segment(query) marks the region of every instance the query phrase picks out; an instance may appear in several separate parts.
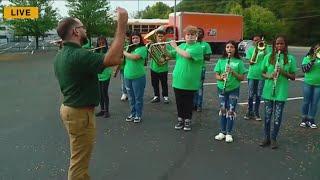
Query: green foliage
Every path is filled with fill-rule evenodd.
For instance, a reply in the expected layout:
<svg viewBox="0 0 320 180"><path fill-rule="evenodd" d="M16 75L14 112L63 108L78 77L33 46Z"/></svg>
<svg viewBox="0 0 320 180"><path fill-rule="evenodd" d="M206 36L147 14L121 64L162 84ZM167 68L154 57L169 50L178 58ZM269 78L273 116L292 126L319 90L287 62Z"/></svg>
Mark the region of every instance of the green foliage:
<svg viewBox="0 0 320 180"><path fill-rule="evenodd" d="M110 11L110 6L108 1L102 0L91 1L87 0L67 0L67 6L69 9L69 15L73 17L75 17L81 20L81 21L87 29L87 34L89 38L96 36L102 35L107 36L113 36L115 31L115 27L116 25L114 20L112 19Z"/></svg>
<svg viewBox="0 0 320 180"><path fill-rule="evenodd" d="M36 49L38 49L38 39L40 36L44 36L47 31L52 29L56 27L57 21L57 14L56 10L52 8L52 1L44 0L10 0L10 1L13 5L11 6L29 6L38 7L39 9L39 18L37 19L18 19L6 21L6 23L10 24L15 32L15 35L20 36L35 36L36 40Z"/></svg>
<svg viewBox="0 0 320 180"><path fill-rule="evenodd" d="M171 8L167 5L161 2L157 2L156 4L150 7L151 6L147 6L145 10L141 11L139 11L135 18L150 19L156 18L161 19L168 19L169 14L172 12L173 12L173 8Z"/></svg>

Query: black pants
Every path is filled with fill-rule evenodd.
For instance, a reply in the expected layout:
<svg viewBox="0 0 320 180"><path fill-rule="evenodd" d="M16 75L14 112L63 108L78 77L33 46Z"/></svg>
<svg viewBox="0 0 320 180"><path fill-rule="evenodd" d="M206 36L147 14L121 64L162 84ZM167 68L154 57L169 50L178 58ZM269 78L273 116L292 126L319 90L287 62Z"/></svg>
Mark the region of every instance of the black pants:
<svg viewBox="0 0 320 180"><path fill-rule="evenodd" d="M168 71L159 73L155 72L151 70L151 81L154 91L154 96L160 96L159 86L159 82L161 82L162 90L162 96L168 96L168 82L167 84Z"/></svg>
<svg viewBox="0 0 320 180"><path fill-rule="evenodd" d="M100 101L101 111L104 111L109 112L109 101L108 90L110 79L109 80L103 81L99 81L100 97Z"/></svg>
<svg viewBox="0 0 320 180"><path fill-rule="evenodd" d="M194 95L196 91L192 90L186 90L174 88L174 91L176 100L176 104L178 113L178 117L182 118L183 119L192 119L193 101Z"/></svg>

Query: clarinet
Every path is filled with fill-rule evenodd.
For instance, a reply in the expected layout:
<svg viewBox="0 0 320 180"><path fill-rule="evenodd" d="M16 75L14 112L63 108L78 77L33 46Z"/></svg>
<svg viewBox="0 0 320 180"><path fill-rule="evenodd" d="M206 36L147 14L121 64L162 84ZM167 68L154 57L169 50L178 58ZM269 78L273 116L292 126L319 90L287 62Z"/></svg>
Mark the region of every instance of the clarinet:
<svg viewBox="0 0 320 180"><path fill-rule="evenodd" d="M274 72L276 74L273 78L273 82L272 93L272 97L275 97L276 91L277 82L279 75L279 71L278 71L280 56L280 51L278 51L278 57L276 61Z"/></svg>
<svg viewBox="0 0 320 180"><path fill-rule="evenodd" d="M225 69L226 76L224 82L222 94L225 94L227 82L227 80L229 76L229 71L227 71L227 69L230 65L231 54L232 53L228 52L228 58L227 63Z"/></svg>

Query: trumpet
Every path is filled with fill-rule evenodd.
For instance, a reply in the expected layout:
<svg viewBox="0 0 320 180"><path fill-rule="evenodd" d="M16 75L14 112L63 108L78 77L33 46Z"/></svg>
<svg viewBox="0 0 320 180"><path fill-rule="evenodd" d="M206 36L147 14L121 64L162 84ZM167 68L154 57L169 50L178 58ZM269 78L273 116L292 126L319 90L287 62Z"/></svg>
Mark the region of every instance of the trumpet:
<svg viewBox="0 0 320 180"><path fill-rule="evenodd" d="M278 80L279 75L279 71L278 69L280 65L279 63L280 59L280 51L278 51L278 58L277 58L274 71L275 75L273 78L273 82L272 93L272 97L275 97L276 93L277 80Z"/></svg>
<svg viewBox="0 0 320 180"><path fill-rule="evenodd" d="M227 82L229 75L229 71L227 71L227 70L230 65L231 54L232 53L228 52L228 58L226 66L225 65L225 70L226 76L224 80L223 89L222 94L225 94Z"/></svg>

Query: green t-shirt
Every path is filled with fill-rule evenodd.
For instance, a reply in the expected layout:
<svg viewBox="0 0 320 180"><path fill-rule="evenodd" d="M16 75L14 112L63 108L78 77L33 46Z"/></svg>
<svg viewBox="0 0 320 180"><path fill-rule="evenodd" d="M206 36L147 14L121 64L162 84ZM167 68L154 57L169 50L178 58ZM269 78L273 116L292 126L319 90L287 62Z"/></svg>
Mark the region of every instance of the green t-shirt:
<svg viewBox="0 0 320 180"><path fill-rule="evenodd" d="M69 42L65 42L63 47L57 54L54 60L54 69L55 75L58 80L60 87L60 89L64 97L63 104L68 106L75 107L97 106L99 103L99 90L97 74L101 72L103 68L103 64L104 54L96 53L89 51L74 43Z"/></svg>
<svg viewBox="0 0 320 180"><path fill-rule="evenodd" d="M145 46L142 46L137 48L133 51L130 53L133 54L140 55L140 59L136 60L131 59L126 57L125 60L124 73L124 77L127 79L136 79L141 77L145 75L145 70L144 66L145 60L147 57L147 50Z"/></svg>
<svg viewBox="0 0 320 180"><path fill-rule="evenodd" d="M203 62L203 52L202 48L199 43L189 44L183 43L179 45L179 48L189 53L191 57L191 59L187 59L183 57L175 51L172 51L174 57L174 53L175 55L176 59L176 63L173 71L173 75L172 85L174 88L186 90L198 90L200 86L200 81Z"/></svg>
<svg viewBox="0 0 320 180"><path fill-rule="evenodd" d="M286 101L288 97L288 90L289 80L285 77L282 75L280 73L276 83L275 90L275 94L274 98L272 95L273 91L274 80L272 79L265 79L265 83L264 85L262 97L267 100ZM284 70L289 73L295 73L297 70L296 61L294 56L290 54L288 54L288 63L284 65L284 55L280 53L280 61L279 59L280 68ZM274 72L275 66L275 65L270 64L269 60L271 56L271 53L270 53L264 57L264 66L263 71L267 73L267 74L271 74ZM278 57L275 58L278 59Z"/></svg>
<svg viewBox="0 0 320 180"><path fill-rule="evenodd" d="M99 81L104 81L109 80L111 76L113 71L111 67L107 67L101 72L103 73L98 74L98 77Z"/></svg>
<svg viewBox="0 0 320 180"><path fill-rule="evenodd" d="M155 59L151 59L150 67L152 71L159 73L163 72L167 72L168 70L168 62L167 62L162 65L158 65L154 60ZM169 45L166 45L166 49L169 53L172 49L173 48Z"/></svg>
<svg viewBox="0 0 320 180"><path fill-rule="evenodd" d="M237 58L231 58L230 61L230 68L239 74L245 74L247 71L244 66L244 64L242 60ZM227 80L226 87L225 91L228 92L233 90L239 87L241 82L234 76L230 73L229 74ZM220 58L214 68L214 72L218 73L220 75L224 73L225 73L228 58ZM222 80L218 80L217 83L217 87L222 90L223 90L224 85L224 81Z"/></svg>
<svg viewBox="0 0 320 180"><path fill-rule="evenodd" d="M310 85L320 86L320 59L318 58L316 58L315 62L311 68L310 71L304 74L304 79L305 83L309 84ZM303 58L302 65L307 64L310 62L311 62L311 60L310 56L307 56Z"/></svg>
<svg viewBox="0 0 320 180"><path fill-rule="evenodd" d="M199 42L198 42L201 46L203 50L203 55L211 55L212 53L211 47L210 46L207 42L203 41ZM203 61L203 65L205 68L205 61Z"/></svg>
<svg viewBox="0 0 320 180"><path fill-rule="evenodd" d="M261 80L265 79L262 77L263 63L263 62L265 55L272 52L272 48L270 46L266 46L268 47L263 51L258 51L256 58L256 63L251 65L249 65L249 70L248 72L247 79L252 79ZM249 62L253 56L254 56L256 48L257 47L253 46L249 48L247 53L246 54L246 58Z"/></svg>

